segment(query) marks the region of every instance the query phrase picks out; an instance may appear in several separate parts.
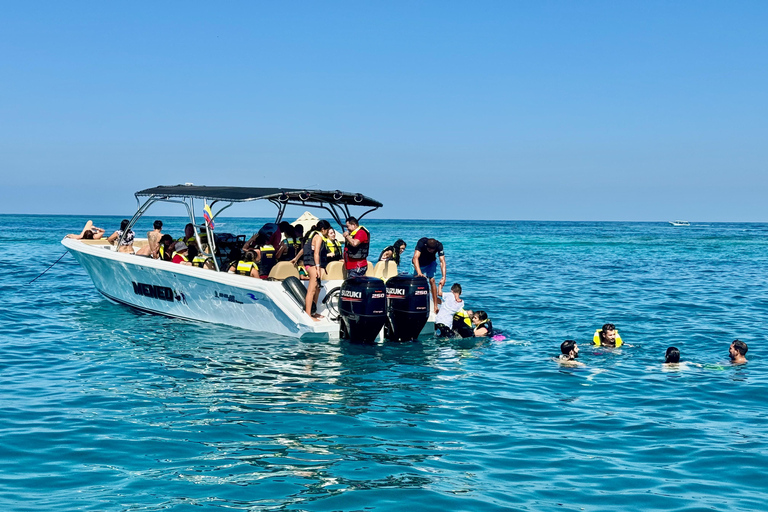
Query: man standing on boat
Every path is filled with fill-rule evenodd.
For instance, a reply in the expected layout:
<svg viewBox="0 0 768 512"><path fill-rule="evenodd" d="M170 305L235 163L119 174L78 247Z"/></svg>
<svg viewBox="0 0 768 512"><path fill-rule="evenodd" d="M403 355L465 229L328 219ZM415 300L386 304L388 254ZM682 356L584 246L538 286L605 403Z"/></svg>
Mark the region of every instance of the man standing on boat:
<svg viewBox="0 0 768 512"><path fill-rule="evenodd" d="M435 312L439 311L437 300L437 289L442 289L446 281L446 265L443 246L437 239L423 237L417 243L412 261L415 271L415 275L428 278ZM438 286L436 285L434 277L437 264L436 262L439 255L442 276Z"/></svg>
<svg viewBox="0 0 768 512"><path fill-rule="evenodd" d="M364 227L359 225L358 220L354 217L350 217L346 219L346 229L343 235L345 241L344 254L345 267L347 271L347 277L349 278L365 276L368 268L368 263L367 259L370 243L370 232Z"/></svg>

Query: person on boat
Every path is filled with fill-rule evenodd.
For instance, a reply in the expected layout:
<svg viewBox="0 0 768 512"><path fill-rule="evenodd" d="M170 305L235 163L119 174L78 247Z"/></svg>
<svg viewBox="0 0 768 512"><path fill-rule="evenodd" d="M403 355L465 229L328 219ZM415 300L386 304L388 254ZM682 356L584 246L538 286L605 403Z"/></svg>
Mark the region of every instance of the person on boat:
<svg viewBox="0 0 768 512"><path fill-rule="evenodd" d="M256 278L260 278L258 265L256 262L256 252L252 251L246 251L242 258L232 263L228 269L228 273L234 273L240 275L248 276Z"/></svg>
<svg viewBox="0 0 768 512"><path fill-rule="evenodd" d="M446 280L446 265L443 246L437 239L423 237L417 243L412 261L415 275L428 277L432 294L434 309L438 313L437 290L442 288L445 284ZM438 256L439 257L442 277L438 285L436 284L434 277L436 269Z"/></svg>
<svg viewBox="0 0 768 512"><path fill-rule="evenodd" d="M279 225L281 233L281 240L280 245L285 247L278 261L293 261L294 259L301 251L302 246L300 237L296 236L296 228L286 221L282 221Z"/></svg>
<svg viewBox="0 0 768 512"><path fill-rule="evenodd" d="M597 346L616 348L621 346L623 342L614 324L610 323L605 323L602 328L596 331L593 337L593 343Z"/></svg>
<svg viewBox="0 0 768 512"><path fill-rule="evenodd" d="M147 244L141 248L136 253L137 255L146 256L155 259L159 259L159 250L160 246L159 242L162 236L162 228L163 224L161 220L155 220L153 224L153 231L147 232Z"/></svg>
<svg viewBox="0 0 768 512"><path fill-rule="evenodd" d="M135 237L134 231L127 229L130 222L128 219L122 219L120 229L116 231L107 239L110 244L114 245L122 236L122 239L118 248L118 252L134 254L133 242Z"/></svg>
<svg viewBox="0 0 768 512"><path fill-rule="evenodd" d="M312 312L316 307L321 285L321 280L326 263L327 249L326 241L328 232L331 228L330 223L324 219L319 221L309 232L303 250L303 260L304 266L308 274L309 279L305 301L305 310L307 314L317 321L323 316Z"/></svg>
<svg viewBox="0 0 768 512"><path fill-rule="evenodd" d="M269 222L271 223L265 223L244 245L242 249L244 251L252 250L260 246L268 245L272 247L278 259L282 254L277 252L281 246L282 233L278 224Z"/></svg>
<svg viewBox="0 0 768 512"><path fill-rule="evenodd" d="M202 249L197 255L192 258L192 262L193 266L210 270L214 270L215 268L212 257L206 255L210 253L210 249L207 244L203 244Z"/></svg>
<svg viewBox="0 0 768 512"><path fill-rule="evenodd" d="M102 238L104 234L105 230L94 226L91 220L88 220L80 234L67 234L65 238L76 239L90 239L97 240Z"/></svg>
<svg viewBox="0 0 768 512"><path fill-rule="evenodd" d="M370 241L370 232L364 227L359 225L357 218L353 217L348 217L345 223L346 229L342 235L345 241L344 252L344 260L348 278L361 277L365 276L368 268L368 263L367 259L369 251Z"/></svg>
<svg viewBox="0 0 768 512"><path fill-rule="evenodd" d="M164 261L171 261L172 259L173 247L176 242L171 235L167 234L163 234L159 242L158 254L158 258Z"/></svg>
<svg viewBox="0 0 768 512"><path fill-rule="evenodd" d="M262 279L267 279L271 270L277 262L279 249L267 241L267 238L263 233L256 237L256 246L259 254L258 258L259 274Z"/></svg>
<svg viewBox="0 0 768 512"><path fill-rule="evenodd" d="M401 256L404 252L407 244L401 239L398 239L394 244L387 247L381 252L379 257L379 261L394 261L399 268Z"/></svg>
<svg viewBox="0 0 768 512"><path fill-rule="evenodd" d="M748 347L746 343L736 338L731 344L729 348L729 355L731 363L737 365L744 364L748 362L745 356L748 350Z"/></svg>
<svg viewBox="0 0 768 512"><path fill-rule="evenodd" d="M558 363L564 366L584 366L584 364L576 360L579 355L579 349L577 343L573 340L565 340L561 345L561 353L557 360Z"/></svg>
<svg viewBox="0 0 768 512"><path fill-rule="evenodd" d="M492 322L488 317L485 311L480 310L473 313L472 320L474 327L474 335L477 337L481 337L492 336L493 331Z"/></svg>
<svg viewBox="0 0 768 512"><path fill-rule="evenodd" d="M189 253L187 245L182 242L176 242L174 246L174 250L171 261L174 263L188 266L192 266L193 264L190 260L188 252Z"/></svg>
<svg viewBox="0 0 768 512"><path fill-rule="evenodd" d="M337 261L341 260L343 258L342 249L340 242L336 238L336 233L333 227L328 232L326 243L327 249L327 256L326 258L328 262Z"/></svg>
<svg viewBox="0 0 768 512"><path fill-rule="evenodd" d="M445 293L441 290L438 290L438 295L441 301L440 308L435 318L435 337L453 337L457 334L453 328L454 320L455 315L463 310L464 302L461 298L462 288L459 283L454 283L450 289L450 293Z"/></svg>

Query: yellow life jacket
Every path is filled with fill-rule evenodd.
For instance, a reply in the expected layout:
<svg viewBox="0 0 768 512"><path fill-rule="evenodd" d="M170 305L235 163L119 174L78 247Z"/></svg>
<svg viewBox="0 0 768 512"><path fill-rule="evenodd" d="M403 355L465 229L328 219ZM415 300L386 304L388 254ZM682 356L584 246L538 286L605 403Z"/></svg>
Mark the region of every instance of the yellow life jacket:
<svg viewBox="0 0 768 512"><path fill-rule="evenodd" d="M176 255L179 255L182 259L185 262L189 262L189 260L187 254L182 254L174 251L172 255L172 259L175 258Z"/></svg>
<svg viewBox="0 0 768 512"><path fill-rule="evenodd" d="M469 316L466 311L462 307L462 309L455 313L453 317L453 321L465 324L467 327L475 329Z"/></svg>
<svg viewBox="0 0 768 512"><path fill-rule="evenodd" d="M159 257L159 259L164 260L165 252L165 248L163 244L160 244L158 251Z"/></svg>
<svg viewBox="0 0 768 512"><path fill-rule="evenodd" d="M236 267L235 273L240 275L251 276L251 270L255 268L258 273L258 265L254 262L239 260Z"/></svg>
<svg viewBox="0 0 768 512"><path fill-rule="evenodd" d="M600 334L602 330L599 329L595 331L593 338L593 343L597 346L601 346L601 339ZM617 348L621 346L623 342L619 334L618 330L616 330L615 347Z"/></svg>
<svg viewBox="0 0 768 512"><path fill-rule="evenodd" d="M198 255L194 257L192 261L193 265L203 268L208 258L202 255Z"/></svg>
<svg viewBox="0 0 768 512"><path fill-rule="evenodd" d="M346 246L347 257L359 260L366 259L368 255L369 251L370 241L370 232L366 228L362 226L358 226L358 228L351 232L349 237L353 238L358 231L363 230L368 236L368 240L365 242L361 242L357 247L350 245L347 241Z"/></svg>
<svg viewBox="0 0 768 512"><path fill-rule="evenodd" d="M338 241L334 240L330 240L329 238L323 237L327 248L327 259L332 260L336 258L341 255L341 245Z"/></svg>

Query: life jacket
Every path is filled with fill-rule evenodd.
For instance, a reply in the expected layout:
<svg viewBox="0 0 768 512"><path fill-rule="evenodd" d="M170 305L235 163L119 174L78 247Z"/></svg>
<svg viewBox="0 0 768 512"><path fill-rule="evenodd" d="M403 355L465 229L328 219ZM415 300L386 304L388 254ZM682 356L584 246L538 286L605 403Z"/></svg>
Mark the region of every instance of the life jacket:
<svg viewBox="0 0 768 512"><path fill-rule="evenodd" d="M315 235L319 234L323 240L321 243L320 252L320 266L324 267L327 262L327 246L325 242L328 239L322 235L319 230L312 230L307 238L303 248L303 262L305 266L309 265L314 266L314 256L311 245Z"/></svg>
<svg viewBox="0 0 768 512"><path fill-rule="evenodd" d="M260 247L261 258L259 266L259 272L261 276L268 276L271 270L277 262L275 258L276 250L272 245L264 245Z"/></svg>
<svg viewBox="0 0 768 512"><path fill-rule="evenodd" d="M299 239L295 238L288 238L283 235L282 241L285 242L286 247L286 251L280 256L280 261L291 261L301 250L301 243Z"/></svg>
<svg viewBox="0 0 768 512"><path fill-rule="evenodd" d="M208 259L207 257L200 255L198 255L193 258L192 262L194 266L196 266L200 268L204 268L205 263Z"/></svg>
<svg viewBox="0 0 768 512"><path fill-rule="evenodd" d="M342 251L341 244L336 240L331 240L327 238L324 238L325 243L327 251L327 255L326 257L327 261L335 261L342 258Z"/></svg>
<svg viewBox="0 0 768 512"><path fill-rule="evenodd" d="M158 251L160 261L161 260L165 260L165 246L162 244L160 244Z"/></svg>
<svg viewBox="0 0 768 512"><path fill-rule="evenodd" d="M463 338L474 337L474 327L469 316L463 308L453 315L453 319L452 330L454 331Z"/></svg>
<svg viewBox="0 0 768 512"><path fill-rule="evenodd" d="M475 329L483 328L487 329L486 336L492 336L493 329L492 324L492 323L489 317L475 327Z"/></svg>
<svg viewBox="0 0 768 512"><path fill-rule="evenodd" d="M251 275L251 271L254 267L258 271L259 268L256 262L240 260L238 260L235 271L235 273L239 275L249 276Z"/></svg>
<svg viewBox="0 0 768 512"><path fill-rule="evenodd" d="M368 235L368 239L366 242L362 242L355 247L345 242L345 251L348 258L359 260L363 260L368 257L370 242L370 233L364 226L357 226L359 227L350 233L350 237L353 238L358 231L363 230Z"/></svg>
<svg viewBox="0 0 768 512"><path fill-rule="evenodd" d="M597 346L601 346L601 338L600 334L602 331L601 329L597 329L593 337L593 343ZM623 342L619 334L618 330L616 330L615 347L617 348L621 346Z"/></svg>
<svg viewBox="0 0 768 512"><path fill-rule="evenodd" d="M174 251L172 255L172 259L175 258L176 255L179 255L182 259L185 262L189 262L189 260L188 255L179 253Z"/></svg>

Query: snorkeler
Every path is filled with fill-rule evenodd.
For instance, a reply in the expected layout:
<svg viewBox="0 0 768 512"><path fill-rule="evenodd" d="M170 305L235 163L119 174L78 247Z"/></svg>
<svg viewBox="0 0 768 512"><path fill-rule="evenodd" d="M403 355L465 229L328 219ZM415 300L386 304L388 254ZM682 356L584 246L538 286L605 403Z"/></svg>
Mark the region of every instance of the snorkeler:
<svg viewBox="0 0 768 512"><path fill-rule="evenodd" d="M596 346L611 347L620 347L623 343L623 342L614 324L607 323L601 327L603 328L596 331L593 337L593 341Z"/></svg>
<svg viewBox="0 0 768 512"><path fill-rule="evenodd" d="M736 339L731 344L729 348L729 356L732 364L743 364L748 362L745 356L748 350L748 347L746 343L740 340Z"/></svg>
<svg viewBox="0 0 768 512"><path fill-rule="evenodd" d="M680 362L680 350L676 347L670 347L666 349L665 358L665 364L676 364Z"/></svg>

